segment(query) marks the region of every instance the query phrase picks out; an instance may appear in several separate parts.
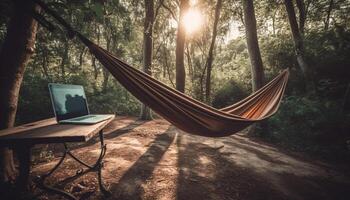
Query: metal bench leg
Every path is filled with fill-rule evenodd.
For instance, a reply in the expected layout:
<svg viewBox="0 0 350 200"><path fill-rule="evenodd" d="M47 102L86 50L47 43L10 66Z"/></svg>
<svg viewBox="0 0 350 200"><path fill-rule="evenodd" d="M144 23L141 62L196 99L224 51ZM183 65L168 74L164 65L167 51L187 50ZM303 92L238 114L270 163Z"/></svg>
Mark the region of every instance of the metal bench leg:
<svg viewBox="0 0 350 200"><path fill-rule="evenodd" d="M62 195L69 199L76 200L77 200L77 198L71 194L62 190L56 188L52 186L47 185L45 182L46 178L47 178L54 173L63 162L66 157L68 151L65 147L65 150L62 156L58 162L47 174L40 176L42 177L37 177L39 178L38 181L39 187L41 187L41 188L49 191L54 193Z"/></svg>
<svg viewBox="0 0 350 200"><path fill-rule="evenodd" d="M99 133L99 136L101 148L101 152L99 157L96 163L95 162L95 167L97 168L99 187L102 193L106 196L110 196L111 194L105 187L103 184L102 177L103 159L106 153L107 149L106 143L105 145L104 142L104 138L102 129Z"/></svg>
<svg viewBox="0 0 350 200"><path fill-rule="evenodd" d="M51 186L47 186L45 183L45 179L51 175L63 162L66 156L68 155L74 159L76 161L87 168L87 170L78 170L76 175L72 177L70 177L60 182L60 183L65 182L69 182L82 175L88 172L93 171L97 172L99 188L104 195L108 196L112 194L107 190L103 184L102 177L103 159L106 153L106 148L107 150L106 144L104 144L103 132L102 133L102 129L99 133L99 135L101 150L99 157L95 163L95 164L91 166L80 159L73 154L70 150L66 144L64 144L65 151L62 157L59 161L50 172L46 174L41 177L39 183L42 188L58 194L64 195L66 198L75 200L78 199L71 194L62 190L55 188Z"/></svg>

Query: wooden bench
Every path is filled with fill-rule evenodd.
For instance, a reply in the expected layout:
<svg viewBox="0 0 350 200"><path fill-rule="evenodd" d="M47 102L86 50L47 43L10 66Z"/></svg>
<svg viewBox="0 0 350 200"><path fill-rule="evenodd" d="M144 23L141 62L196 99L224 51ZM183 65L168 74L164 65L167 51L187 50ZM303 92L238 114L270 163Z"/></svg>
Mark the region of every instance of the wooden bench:
<svg viewBox="0 0 350 200"><path fill-rule="evenodd" d="M28 190L30 168L31 154L31 148L37 144L41 144L64 143L65 150L62 157L55 167L46 174L40 177L38 184L44 189L50 190L50 191L61 194L71 199L76 199L73 195L58 189L45 185L45 179L53 173L63 162L66 156L68 155L88 169L76 175L81 175L89 171L96 171L98 174L98 180L101 191L107 194L107 190L103 187L101 173L103 163L102 161L106 151L106 146L103 139L103 128L107 125L115 118L113 114L110 119L91 125L61 124L57 123L55 118L52 118L31 123L3 130L0 131L0 146L5 147L9 147L15 150L17 154L19 162L19 175L17 185L18 189L22 194L27 192ZM101 148L100 156L94 165L89 165L79 159L72 154L66 144L72 142L86 142L99 133Z"/></svg>

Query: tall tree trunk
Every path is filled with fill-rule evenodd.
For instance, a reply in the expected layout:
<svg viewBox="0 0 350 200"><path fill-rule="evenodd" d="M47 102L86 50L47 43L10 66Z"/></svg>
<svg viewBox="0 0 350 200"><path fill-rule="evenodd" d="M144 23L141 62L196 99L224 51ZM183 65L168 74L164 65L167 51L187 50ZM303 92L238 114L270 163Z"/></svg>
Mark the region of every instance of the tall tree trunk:
<svg viewBox="0 0 350 200"><path fill-rule="evenodd" d="M245 26L246 38L249 56L250 58L251 67L252 79L252 87L253 91L255 91L262 87L264 82L264 76L263 65L260 52L257 35L257 31L255 13L254 9L253 0L242 0L243 4L243 9Z"/></svg>
<svg viewBox="0 0 350 200"><path fill-rule="evenodd" d="M69 64L69 42L68 40L64 40L63 48L63 52L62 59L60 64L61 68L61 75L63 76L61 76L63 80L65 79L66 75L66 69L65 69Z"/></svg>
<svg viewBox="0 0 350 200"><path fill-rule="evenodd" d="M325 25L324 29L327 31L329 27L330 18L332 9L333 9L334 1L335 0L330 0L329 5L327 11L327 15L325 21Z"/></svg>
<svg viewBox="0 0 350 200"><path fill-rule="evenodd" d="M299 16L299 26L300 32L303 36L304 34L304 30L306 19L306 13L304 0L296 0L297 8L298 6Z"/></svg>
<svg viewBox="0 0 350 200"><path fill-rule="evenodd" d="M97 80L99 72L97 67L96 58L94 57L92 57L92 62L91 60L92 64L92 65L94 69L94 76L95 82Z"/></svg>
<svg viewBox="0 0 350 200"><path fill-rule="evenodd" d="M292 34L294 43L297 60L299 66L304 76L305 82L307 87L313 86L312 79L309 67L305 60L305 56L304 43L302 36L299 29L293 4L293 2L289 0L284 0L284 2L288 16L289 21Z"/></svg>
<svg viewBox="0 0 350 200"><path fill-rule="evenodd" d="M276 19L276 13L278 12L274 11L272 18L272 32L275 37L276 33L276 25L275 27Z"/></svg>
<svg viewBox="0 0 350 200"><path fill-rule="evenodd" d="M84 56L86 49L85 45L81 50L79 57L79 66L82 67L84 60Z"/></svg>
<svg viewBox="0 0 350 200"><path fill-rule="evenodd" d="M217 35L217 29L220 16L220 12L222 5L222 0L218 0L216 5L215 12L214 23L213 27L212 38L210 46L206 63L207 67L206 86L206 101L209 105L211 101L210 99L211 93L211 75L213 59L214 59L213 53L215 45L215 43Z"/></svg>
<svg viewBox="0 0 350 200"><path fill-rule="evenodd" d="M176 89L181 92L185 92L185 75L186 77L184 62L184 48L186 37L186 33L184 21L184 17L189 7L189 1L187 0L180 0L180 15L178 25L177 35L176 44Z"/></svg>
<svg viewBox="0 0 350 200"><path fill-rule="evenodd" d="M102 71L103 69L103 77L102 88L102 92L104 93L106 92L108 87L108 83L110 75L109 71L107 69L103 68Z"/></svg>
<svg viewBox="0 0 350 200"><path fill-rule="evenodd" d="M102 73L103 79L101 92L104 93L107 91L109 78L110 77L110 73L107 69L103 68L102 69ZM104 31L104 33L108 35L105 35L106 45L106 47L107 51L112 52L113 46L113 42L111 36L110 38L107 31ZM109 26L107 25L105 24L105 26ZM106 21L105 22L106 24Z"/></svg>
<svg viewBox="0 0 350 200"><path fill-rule="evenodd" d="M43 47L42 63L42 65L43 73L46 79L49 79L50 77L48 67L48 61L47 48L45 47Z"/></svg>
<svg viewBox="0 0 350 200"><path fill-rule="evenodd" d="M144 31L143 35L144 39L143 44L144 42L143 49L143 71L148 74L151 75L152 60L153 54L153 34L154 14L154 4L153 0L146 0L144 1L145 5L145 16L144 27ZM140 119L145 120L151 120L152 118L151 111L149 107L142 103L140 115Z"/></svg>
<svg viewBox="0 0 350 200"><path fill-rule="evenodd" d="M0 109L0 129L10 128L14 125L17 108L18 98L19 92L27 62L34 51L34 47L37 24L29 14L33 9L40 9L34 5L32 1L21 0L16 0L14 3L14 8L13 15L8 25L7 32L4 42L0 51ZM13 179L14 175L14 168L12 151L6 148L2 148L0 151L0 178L3 183Z"/></svg>
<svg viewBox="0 0 350 200"><path fill-rule="evenodd" d="M189 69L189 73L190 79L192 84L194 84L194 71L192 63L190 48L188 42L186 45L186 52L187 62Z"/></svg>
<svg viewBox="0 0 350 200"><path fill-rule="evenodd" d="M256 91L263 86L264 82L264 74L263 65L258 42L257 33L256 21L254 7L253 0L242 0L243 6L244 23L245 27L246 39L248 51L250 59L251 66L252 82L252 91ZM253 134L256 129L256 123L249 127L249 134ZM260 127L264 129L265 132L267 132L267 124L262 122Z"/></svg>

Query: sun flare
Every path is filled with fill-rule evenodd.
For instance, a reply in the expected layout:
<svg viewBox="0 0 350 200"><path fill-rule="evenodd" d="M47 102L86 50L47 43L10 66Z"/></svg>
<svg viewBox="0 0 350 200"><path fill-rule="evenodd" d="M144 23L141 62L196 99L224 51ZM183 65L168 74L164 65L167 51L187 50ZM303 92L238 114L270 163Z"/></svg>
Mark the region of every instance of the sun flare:
<svg viewBox="0 0 350 200"><path fill-rule="evenodd" d="M188 34L192 34L196 32L202 27L203 21L203 16L200 12L199 10L195 9L190 9L185 15L183 19L184 21L183 20L185 27L187 35Z"/></svg>

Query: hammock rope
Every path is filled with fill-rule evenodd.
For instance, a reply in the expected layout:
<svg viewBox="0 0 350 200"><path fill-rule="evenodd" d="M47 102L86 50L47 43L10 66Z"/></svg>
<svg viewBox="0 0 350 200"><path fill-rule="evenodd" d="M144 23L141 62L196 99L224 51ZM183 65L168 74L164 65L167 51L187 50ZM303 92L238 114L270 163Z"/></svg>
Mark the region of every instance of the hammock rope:
<svg viewBox="0 0 350 200"><path fill-rule="evenodd" d="M238 132L255 122L263 120L271 116L277 112L285 90L289 75L289 70L285 70L263 87L246 98L230 106L220 109L216 109L192 98L162 83L145 73L135 68L118 58L114 55L91 41L75 30L54 11L45 4L39 0L33 0L58 21L68 32L69 37L77 36L89 49L96 58L123 86L139 100L148 106L158 114L178 128L188 133L208 137L219 137L228 136Z"/></svg>

